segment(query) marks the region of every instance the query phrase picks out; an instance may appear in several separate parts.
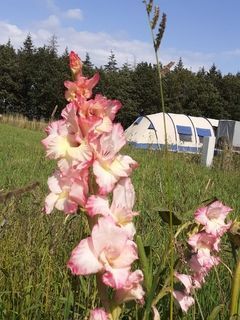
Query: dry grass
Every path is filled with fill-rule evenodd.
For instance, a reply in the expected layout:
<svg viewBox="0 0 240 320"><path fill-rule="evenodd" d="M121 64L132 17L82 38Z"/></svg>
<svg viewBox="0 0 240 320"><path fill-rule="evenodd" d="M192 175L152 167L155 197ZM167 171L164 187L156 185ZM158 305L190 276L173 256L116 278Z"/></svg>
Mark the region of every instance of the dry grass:
<svg viewBox="0 0 240 320"><path fill-rule="evenodd" d="M35 119L30 121L28 118L20 114L4 114L0 116L0 123L3 123L8 124L21 128L26 128L32 130L42 130L46 127L47 123L44 119L43 119L39 121Z"/></svg>

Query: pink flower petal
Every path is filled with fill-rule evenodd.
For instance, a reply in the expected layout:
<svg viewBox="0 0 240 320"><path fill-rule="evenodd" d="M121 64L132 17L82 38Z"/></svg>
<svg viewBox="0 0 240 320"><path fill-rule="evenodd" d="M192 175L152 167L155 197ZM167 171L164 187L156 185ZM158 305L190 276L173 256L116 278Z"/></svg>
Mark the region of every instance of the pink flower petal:
<svg viewBox="0 0 240 320"><path fill-rule="evenodd" d="M122 252L127 243L128 239L127 234L120 227L116 226L113 220L109 217L104 217L99 219L97 224L93 227L92 233L93 245L96 253L99 255L104 251L107 256L111 259L116 259Z"/></svg>
<svg viewBox="0 0 240 320"><path fill-rule="evenodd" d="M173 293L173 295L176 300L176 301L183 311L186 313L188 310L195 302L193 298L185 293L181 291L174 290Z"/></svg>
<svg viewBox="0 0 240 320"><path fill-rule="evenodd" d="M107 314L104 309L100 308L96 308L98 309L95 309L90 312L90 316L89 320L109 320L109 318Z"/></svg>
<svg viewBox="0 0 240 320"><path fill-rule="evenodd" d="M131 265L134 261L138 259L137 248L136 244L132 241L128 239L124 247L121 251L118 257L115 258L112 262L112 266L118 268L125 268Z"/></svg>
<svg viewBox="0 0 240 320"><path fill-rule="evenodd" d="M92 216L99 214L99 215L106 216L111 214L111 212L109 208L109 202L107 197L102 196L98 195L99 196L93 195L88 198L88 199L85 207L88 212L89 215Z"/></svg>
<svg viewBox="0 0 240 320"><path fill-rule="evenodd" d="M74 74L78 74L78 72L81 76L82 68L82 62L78 55L75 52L71 51L69 55L69 57L70 63L69 61L70 68L73 73Z"/></svg>
<svg viewBox="0 0 240 320"><path fill-rule="evenodd" d="M110 118L105 116L104 118L103 116L102 122L98 125L96 126L96 130L101 133L102 131L102 133L107 132L105 133L111 132L111 131L113 127L113 126L112 122Z"/></svg>
<svg viewBox="0 0 240 320"><path fill-rule="evenodd" d="M120 269L108 267L106 272L103 274L102 279L105 285L109 286L116 289L122 288L125 284L127 280L129 274L130 268L118 268Z"/></svg>
<svg viewBox="0 0 240 320"><path fill-rule="evenodd" d="M174 274L177 279L184 285L185 289L188 294L190 293L193 287L192 279L190 275L182 274L177 273L179 272L175 272Z"/></svg>
<svg viewBox="0 0 240 320"><path fill-rule="evenodd" d="M156 307L154 306L152 306L153 314L154 315L153 320L160 320L160 315Z"/></svg>
<svg viewBox="0 0 240 320"><path fill-rule="evenodd" d="M55 206L58 210L63 211L70 214L76 212L78 208L78 207L77 203L74 202L67 198L69 197L66 196L64 197L59 197L57 201L56 202Z"/></svg>
<svg viewBox="0 0 240 320"><path fill-rule="evenodd" d="M143 280L143 274L141 270L135 270L134 272L130 273L129 274L128 278L127 278L123 287L117 290L116 290L115 294L114 299L118 304L128 301L132 300L136 300L141 303L145 302L144 301L143 296L144 298L144 292L141 283Z"/></svg>
<svg viewBox="0 0 240 320"><path fill-rule="evenodd" d="M131 157L122 155L118 155L113 161L109 167L115 176L122 177L127 177L131 174L132 170L136 168L138 166L137 162L132 159Z"/></svg>
<svg viewBox="0 0 240 320"><path fill-rule="evenodd" d="M46 197L45 202L45 210L46 214L50 214L53 209L55 205L57 200L58 200L58 195L53 193L51 193Z"/></svg>
<svg viewBox="0 0 240 320"><path fill-rule="evenodd" d="M56 171L53 176L49 177L48 180L48 186L51 192L55 193L56 194L61 193L62 191L62 187L61 189L59 181L60 179L60 173L57 171Z"/></svg>
<svg viewBox="0 0 240 320"><path fill-rule="evenodd" d="M220 238L212 234L211 234L204 232L201 232L194 234L189 237L188 244L190 244L196 253L198 250L205 249L219 251L219 246Z"/></svg>
<svg viewBox="0 0 240 320"><path fill-rule="evenodd" d="M133 207L135 202L135 193L134 188L131 182L131 179L127 177L128 178L123 178L119 180L116 186L113 191L113 202L112 200L111 210L113 211L117 208L127 208L131 210L132 210Z"/></svg>
<svg viewBox="0 0 240 320"><path fill-rule="evenodd" d="M231 224L232 223L226 224L225 223L225 219L228 214L232 209L228 207L223 205L224 204L219 201L215 201L209 205L204 207L199 208L195 213L195 220L204 226L207 233L209 233L215 236L221 236L227 231Z"/></svg>
<svg viewBox="0 0 240 320"><path fill-rule="evenodd" d="M112 191L116 182L118 181L118 177L116 176L109 170L102 165L101 164L98 160L95 160L93 163L93 170L94 174L96 177L96 181L99 186L100 187L99 192L101 195L104 195Z"/></svg>
<svg viewBox="0 0 240 320"><path fill-rule="evenodd" d="M95 254L93 246L91 237L82 240L81 241L77 247L72 251L70 259L67 264L73 274L80 275L87 275L97 273L102 270L103 266L102 265L98 260Z"/></svg>
<svg viewBox="0 0 240 320"><path fill-rule="evenodd" d="M86 188L88 187L83 184L81 184L81 181L75 181L71 186L70 192L69 193L69 197L78 204L84 207L86 202Z"/></svg>

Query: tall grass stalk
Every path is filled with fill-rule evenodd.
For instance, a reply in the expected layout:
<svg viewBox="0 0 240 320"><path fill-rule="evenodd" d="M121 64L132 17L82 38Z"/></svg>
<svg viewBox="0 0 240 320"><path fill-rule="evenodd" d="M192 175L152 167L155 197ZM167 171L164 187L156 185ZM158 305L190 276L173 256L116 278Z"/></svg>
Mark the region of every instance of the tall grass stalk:
<svg viewBox="0 0 240 320"><path fill-rule="evenodd" d="M173 320L173 293L174 271L174 240L173 221L172 199L172 188L169 177L170 177L172 171L171 169L168 148L167 130L166 123L166 113L164 100L163 87L162 80L161 67L159 59L159 53L161 41L165 30L166 24L166 15L163 13L159 26L158 32L155 38L154 30L158 22L159 18L159 13L160 11L158 6L154 6L154 14L151 20L151 14L153 7L153 0L149 0L149 2L143 1L145 5L149 27L150 27L153 45L155 56L158 75L159 81L159 89L161 102L161 106L163 114L164 133L165 147L165 152L167 164L167 192L169 203L170 218L169 227L170 256L170 286L171 290L170 295L170 308L169 312L170 320ZM160 292L157 296L161 296Z"/></svg>
<svg viewBox="0 0 240 320"><path fill-rule="evenodd" d="M239 315L240 309L239 311L240 292L240 250L239 248L238 253L237 262L234 274L233 273L232 284L231 300L230 307L230 316L232 317L237 315L238 317Z"/></svg>
<svg viewBox="0 0 240 320"><path fill-rule="evenodd" d="M147 5L146 1L144 1L146 8L148 22L151 32L151 34L153 45L155 56L157 69L159 81L159 88L161 103L161 109L163 113L164 134L165 135L164 140L165 138L165 146L166 152L168 149L167 131L166 122L166 117L165 112L166 114L164 99L163 89L162 80L161 67L159 59L159 49L160 47L157 48L156 45L155 37L153 27L152 29L150 14L148 10L147 9Z"/></svg>

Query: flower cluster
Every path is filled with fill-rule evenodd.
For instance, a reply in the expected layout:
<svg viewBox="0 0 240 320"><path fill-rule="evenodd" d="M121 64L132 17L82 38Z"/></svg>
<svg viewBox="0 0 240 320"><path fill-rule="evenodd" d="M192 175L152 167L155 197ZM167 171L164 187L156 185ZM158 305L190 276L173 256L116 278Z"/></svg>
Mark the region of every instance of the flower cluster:
<svg viewBox="0 0 240 320"><path fill-rule="evenodd" d="M70 52L70 67L75 81L65 81L64 85L67 89L65 95L68 103L61 113L62 119L51 123L46 130L48 135L42 142L46 149L47 157L57 160L57 170L48 180L50 192L45 201L45 210L48 215L55 208L69 214L75 213L79 207L83 208L88 216L91 234L88 238L81 240L78 246L73 250L68 265L73 274L80 275L99 274L103 284L115 290L114 297L117 304L133 299L142 302L144 293L141 284L143 277L142 270L131 271L131 264L138 258L136 245L133 240L135 232L133 217L138 213L133 211L135 192L129 176L137 164L131 157L119 154L120 149L126 144L123 127L119 124L114 122L115 115L121 107L121 103L116 100L110 100L99 94L92 98L92 91L100 79L98 73L89 79L82 75L82 62L76 53ZM91 319L104 319L104 310L98 309L91 313ZM109 197L110 193L112 200L110 204Z"/></svg>
<svg viewBox="0 0 240 320"><path fill-rule="evenodd" d="M188 242L191 248L191 256L188 260L190 271L189 275L176 273L175 274L176 279L182 284L183 288L182 290L174 290L173 295L183 311L187 312L188 308L195 302L191 294L195 290L200 288L205 281L205 278L211 269L220 263L220 259L217 255L220 249L219 245L222 236L227 232L231 225L231 222L225 224L225 218L232 209L224 205L219 201L215 201L207 206L199 208L195 213L195 220L198 225L198 231L189 237Z"/></svg>

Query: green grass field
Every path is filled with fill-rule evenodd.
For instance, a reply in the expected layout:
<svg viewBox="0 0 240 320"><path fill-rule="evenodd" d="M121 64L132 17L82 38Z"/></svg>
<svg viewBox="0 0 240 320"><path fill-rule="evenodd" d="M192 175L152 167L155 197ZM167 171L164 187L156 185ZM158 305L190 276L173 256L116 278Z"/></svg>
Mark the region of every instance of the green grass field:
<svg viewBox="0 0 240 320"><path fill-rule="evenodd" d="M44 199L48 192L47 183L47 178L53 171L56 163L45 158L45 152L40 142L45 133L15 127L5 124L0 124L0 195L12 190L22 188L35 182L39 182L39 186L23 193L20 191L0 204L0 242L1 246L0 265L0 319L9 320L13 319L66 320L87 319L89 309L94 307L99 303L96 294L94 277L73 277L67 269L66 264L71 251L82 238L89 234L85 216L76 215L66 220L64 214L56 211L47 216L42 213ZM204 200L215 196L234 209L233 217L240 214L240 172L239 157L237 157L228 170L220 169L220 159L216 159L213 168L209 169L201 167L197 156L174 154L170 154L167 162L163 153L146 150L134 150L127 146L123 152L129 154L141 164L133 174L133 182L136 192L136 204L135 209L141 213L135 220L138 232L143 236L145 246L150 244L153 249L155 266L160 265L164 255L164 248L168 240L168 226L162 222L156 209L163 208L171 208L184 221L192 217L191 212ZM189 311L188 315L180 315L176 313L175 319L203 319L207 318L215 306L224 303L224 307L218 319L227 319L227 309L229 301L231 277L225 266L221 265L217 269L212 271L205 286L197 292L198 303ZM161 319L168 320L168 296L160 301L158 308L161 314ZM231 266L229 247L224 243L222 253L223 260ZM122 319L136 319L129 315Z"/></svg>

